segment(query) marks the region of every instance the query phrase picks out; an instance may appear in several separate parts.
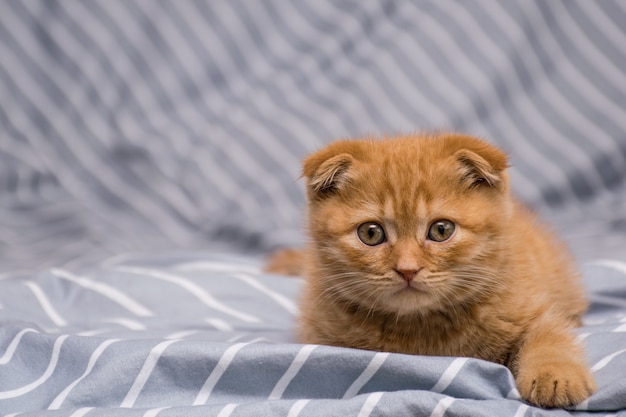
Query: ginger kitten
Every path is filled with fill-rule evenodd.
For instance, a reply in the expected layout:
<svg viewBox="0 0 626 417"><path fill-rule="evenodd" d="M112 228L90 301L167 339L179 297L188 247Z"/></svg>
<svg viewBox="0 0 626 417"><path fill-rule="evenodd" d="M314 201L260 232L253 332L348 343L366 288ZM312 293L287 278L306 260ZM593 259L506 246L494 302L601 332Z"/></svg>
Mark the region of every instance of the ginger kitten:
<svg viewBox="0 0 626 417"><path fill-rule="evenodd" d="M506 154L477 138L455 134L407 136L382 139L338 141L306 158L303 173L307 180L309 246L305 252L281 252L271 260L268 269L275 272L296 273L302 261L306 282L301 304L299 338L302 343L321 344L410 354L476 357L506 365L512 371L522 397L537 406L560 407L576 404L589 397L596 387L582 351L571 332L588 306L576 272L567 252L548 230L510 195Z"/></svg>

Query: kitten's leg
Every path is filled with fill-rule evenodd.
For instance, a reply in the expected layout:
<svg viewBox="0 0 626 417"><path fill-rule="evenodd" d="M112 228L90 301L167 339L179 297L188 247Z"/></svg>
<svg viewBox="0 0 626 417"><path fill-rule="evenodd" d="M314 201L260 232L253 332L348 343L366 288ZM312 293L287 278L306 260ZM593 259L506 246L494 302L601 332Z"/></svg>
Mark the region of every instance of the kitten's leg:
<svg viewBox="0 0 626 417"><path fill-rule="evenodd" d="M279 274L297 276L301 276L303 272L305 254L304 250L298 249L282 249L273 253L268 259L264 268L264 272Z"/></svg>
<svg viewBox="0 0 626 417"><path fill-rule="evenodd" d="M518 388L522 397L533 404L544 407L565 407L579 403L589 397L595 390L595 383L587 365L583 349L576 342L571 332L571 326L565 325L563 320L551 320L549 325L546 321L531 328L522 343L512 366Z"/></svg>

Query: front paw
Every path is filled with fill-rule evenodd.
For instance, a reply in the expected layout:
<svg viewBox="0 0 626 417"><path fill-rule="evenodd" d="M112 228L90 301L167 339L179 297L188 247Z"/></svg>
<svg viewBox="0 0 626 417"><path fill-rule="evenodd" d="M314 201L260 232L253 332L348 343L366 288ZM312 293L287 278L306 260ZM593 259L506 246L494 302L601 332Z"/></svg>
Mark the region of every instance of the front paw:
<svg viewBox="0 0 626 417"><path fill-rule="evenodd" d="M546 358L542 360L537 360L520 367L516 379L519 392L524 399L535 405L543 407L565 407L577 404L588 398L595 390L595 383L591 374L587 367L583 364L565 359ZM563 355L568 354L563 351Z"/></svg>

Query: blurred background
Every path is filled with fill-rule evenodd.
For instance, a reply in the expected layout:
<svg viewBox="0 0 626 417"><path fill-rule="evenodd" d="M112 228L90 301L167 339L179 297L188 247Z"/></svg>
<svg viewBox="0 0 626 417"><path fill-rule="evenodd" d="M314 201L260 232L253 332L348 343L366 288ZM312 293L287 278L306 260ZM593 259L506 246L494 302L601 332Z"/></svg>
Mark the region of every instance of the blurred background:
<svg viewBox="0 0 626 417"><path fill-rule="evenodd" d="M299 163L306 154L337 138L382 134L408 133L434 129L466 132L489 140L510 153L514 193L557 225L580 259L609 256L626 258L626 3L617 1L554 0L518 1L493 0L461 1L329 1L242 0L182 1L71 1L7 0L0 2L0 271L97 262L123 253L180 250L232 252L260 256L277 247L301 244L304 196Z"/></svg>

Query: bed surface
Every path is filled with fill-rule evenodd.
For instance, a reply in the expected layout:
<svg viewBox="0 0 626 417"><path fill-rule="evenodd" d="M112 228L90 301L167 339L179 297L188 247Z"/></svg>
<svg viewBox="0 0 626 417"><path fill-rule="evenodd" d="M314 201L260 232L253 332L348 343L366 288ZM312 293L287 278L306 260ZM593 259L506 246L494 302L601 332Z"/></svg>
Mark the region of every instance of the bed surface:
<svg viewBox="0 0 626 417"><path fill-rule="evenodd" d="M436 2L234 1L147 1L67 2L9 0L0 4L0 415L7 416L392 416L626 416L626 29L626 7L619 1ZM599 388L589 400L569 410L543 410L521 402L509 370L501 366L476 359L414 356L297 344L293 338L301 279L261 273L262 257L276 248L303 244L304 191L299 177L301 158L334 139L384 132L411 132L429 129L459 130L485 138L510 153L513 192L552 224L575 254L592 304L578 332Z"/></svg>
<svg viewBox="0 0 626 417"><path fill-rule="evenodd" d="M538 411L521 402L512 377L505 367L476 359L414 356L310 345L295 344L293 336L295 301L301 283L299 279L262 274L255 263L240 258L187 253L155 256L128 255L111 259L97 267L75 270L54 268L35 274L10 276L0 282L2 305L0 403L4 410L32 410L21 415L61 415L180 416L207 415L298 415L302 416L363 415L562 415L623 410L626 406L626 317L623 297L626 290L626 270L623 263L605 261L588 263L583 271L593 304L578 335L587 347L589 361L600 388L596 394L575 410Z"/></svg>

